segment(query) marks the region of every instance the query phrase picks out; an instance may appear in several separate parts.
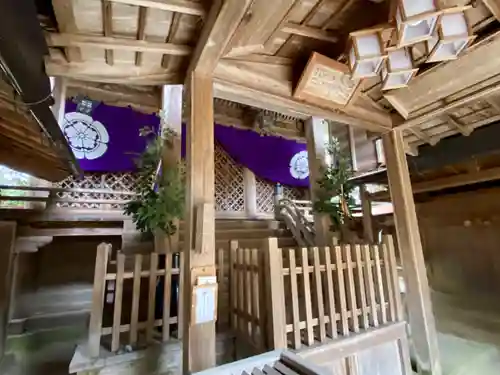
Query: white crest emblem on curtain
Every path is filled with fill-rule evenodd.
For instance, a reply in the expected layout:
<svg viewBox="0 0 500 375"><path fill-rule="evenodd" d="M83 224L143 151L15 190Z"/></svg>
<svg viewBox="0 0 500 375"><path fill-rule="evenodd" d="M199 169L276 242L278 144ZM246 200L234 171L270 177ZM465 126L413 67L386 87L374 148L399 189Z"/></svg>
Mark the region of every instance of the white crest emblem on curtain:
<svg viewBox="0 0 500 375"><path fill-rule="evenodd" d="M109 136L107 130L101 122L92 120L93 118L85 114L77 112L70 112L65 115L62 130L74 154L77 159L83 159L94 160L104 155L108 148Z"/></svg>
<svg viewBox="0 0 500 375"><path fill-rule="evenodd" d="M308 154L307 151L300 151L294 155L291 159L290 164L290 173L293 178L302 180L308 178L309 176Z"/></svg>

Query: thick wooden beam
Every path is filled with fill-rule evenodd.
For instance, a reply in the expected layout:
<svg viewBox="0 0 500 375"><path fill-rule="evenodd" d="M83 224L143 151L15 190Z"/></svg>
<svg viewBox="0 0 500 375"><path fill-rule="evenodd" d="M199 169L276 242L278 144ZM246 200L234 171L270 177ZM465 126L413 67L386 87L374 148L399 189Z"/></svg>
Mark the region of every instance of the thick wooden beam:
<svg viewBox="0 0 500 375"><path fill-rule="evenodd" d="M382 136L386 159L388 176L391 196L394 208L394 215L400 254L403 265L403 271L407 288L406 299L408 308L410 328L419 372L428 374L441 375L441 371L435 323L433 314L422 246L419 230L405 150L402 131L394 130Z"/></svg>
<svg viewBox="0 0 500 375"><path fill-rule="evenodd" d="M335 109L321 107L301 101L292 97L291 92L287 95L271 92L263 86L256 88L221 79L217 73L214 82L214 95L219 98L238 102L243 104L273 111L303 119L306 119L312 116L320 117L341 123L355 126L378 133L383 133L389 131L391 127L372 120L356 117L339 111ZM264 83L264 81L254 81L257 83ZM261 76L261 80L266 78Z"/></svg>
<svg viewBox="0 0 500 375"><path fill-rule="evenodd" d="M215 0L212 5L210 12L206 20L188 69L188 73L194 71L206 74L212 74L219 60L222 56L234 33L244 17L253 0L227 0L223 2L220 0Z"/></svg>
<svg viewBox="0 0 500 375"><path fill-rule="evenodd" d="M204 16L206 13L202 3L188 0L109 0L109 1L117 3L139 6L162 10L179 13L187 14L197 16Z"/></svg>
<svg viewBox="0 0 500 375"><path fill-rule="evenodd" d="M78 31L77 29L74 9L74 3L70 1L64 0L52 0L52 5L56 18L59 31L63 33L73 33ZM82 61L82 58L80 48L75 47L71 47L66 49L66 54L69 62L78 62Z"/></svg>
<svg viewBox="0 0 500 375"><path fill-rule="evenodd" d="M330 141L330 134L329 123L324 119L316 117L310 117L305 124L309 168L310 190L311 200L314 202L316 198L317 192L320 187L318 181L322 176L322 172L327 166L327 161L328 157L327 146ZM331 244L330 227L330 221L327 214L314 212L315 244L319 246L327 246Z"/></svg>
<svg viewBox="0 0 500 375"><path fill-rule="evenodd" d="M107 64L99 63L71 64L63 64L49 60L45 62L46 73L50 76L58 76L71 78L77 80L101 83L109 83L139 85L153 85L176 84L181 83L181 77L177 74L168 71L160 67L155 67L128 65L117 65L111 66Z"/></svg>
<svg viewBox="0 0 500 375"><path fill-rule="evenodd" d="M187 82L187 108L189 112L186 137L187 151L187 179L186 198L185 231L183 303L184 314L183 331L183 365L185 374L197 372L215 366L215 321L199 324L192 324L193 288L195 284L197 275L216 275L215 268L214 173L214 138L212 80L210 76L199 75L198 73L190 73ZM195 225L201 221L196 216L203 210L203 223L202 227Z"/></svg>
<svg viewBox="0 0 500 375"><path fill-rule="evenodd" d="M62 125L64 120L66 99L67 87L67 79L63 77L51 77L51 85L52 93L54 100L54 104L51 109L53 113L56 120L60 126Z"/></svg>
<svg viewBox="0 0 500 375"><path fill-rule="evenodd" d="M293 23L289 22L282 27L281 31L289 34L297 35L310 38L329 42L334 43L338 42L339 38L332 34L323 30L311 27Z"/></svg>
<svg viewBox="0 0 500 375"><path fill-rule="evenodd" d="M127 39L112 37L92 36L86 35L49 33L46 39L49 46L54 47L67 47L71 46L78 47L90 47L103 48L107 50L120 50L136 52L149 52L158 53L181 56L186 56L191 54L192 50L191 46L168 43L151 42L140 40Z"/></svg>

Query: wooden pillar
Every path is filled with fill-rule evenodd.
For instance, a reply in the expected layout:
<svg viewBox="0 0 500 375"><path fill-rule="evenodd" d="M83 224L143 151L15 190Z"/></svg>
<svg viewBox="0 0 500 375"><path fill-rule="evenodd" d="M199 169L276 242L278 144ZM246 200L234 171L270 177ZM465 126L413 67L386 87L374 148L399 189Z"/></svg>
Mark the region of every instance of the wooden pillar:
<svg viewBox="0 0 500 375"><path fill-rule="evenodd" d="M252 171L247 168L244 168L243 173L244 181L245 203L245 209L247 217L251 218L255 218L257 215L257 199L256 180L255 175Z"/></svg>
<svg viewBox="0 0 500 375"><path fill-rule="evenodd" d="M319 187L318 182L322 175L322 169L327 166L327 146L330 140L329 124L326 120L312 116L306 123L305 127L306 133L309 168L310 190L311 199L314 203ZM326 246L330 243L329 236L330 221L328 215L314 212L314 218L316 237L316 245L321 246Z"/></svg>
<svg viewBox="0 0 500 375"><path fill-rule="evenodd" d="M166 85L162 87L162 134L169 130L175 133L173 140L172 145L164 145L162 156L162 168L177 167L177 163L181 160L182 118L183 85ZM168 241L167 237L161 232L155 234L155 251L159 253L174 252L178 251L179 241L179 230ZM176 227L179 228L179 224L176 220Z"/></svg>
<svg viewBox="0 0 500 375"><path fill-rule="evenodd" d="M0 237L1 241L0 252L0 362L1 364L5 349L5 345L7 334L7 328L9 317L11 289L13 278L13 266L14 250L16 234L16 221L0 221Z"/></svg>
<svg viewBox="0 0 500 375"><path fill-rule="evenodd" d="M360 190L360 195L362 207L363 222L364 240L370 243L374 243L375 239L373 227L371 203L368 193L364 184L359 186Z"/></svg>
<svg viewBox="0 0 500 375"><path fill-rule="evenodd" d="M66 99L67 87L67 83L66 78L62 77L51 77L50 80L52 92L52 95L54 99L54 104L51 108L55 118L60 126L61 126L64 120Z"/></svg>
<svg viewBox="0 0 500 375"><path fill-rule="evenodd" d="M402 131L394 130L383 136L383 141L391 196L394 208L394 216L400 254L403 265L403 272L407 288L406 299L409 315L411 336L414 346L419 373L441 375L435 322L432 309L430 294L417 218L406 157Z"/></svg>
<svg viewBox="0 0 500 375"><path fill-rule="evenodd" d="M197 276L216 275L215 270L214 169L214 124L213 101L213 82L211 77L197 73L190 73L187 80L186 91L188 118L186 139L187 147L187 175L185 229L183 308L184 312L183 331L183 369L185 374L199 371L215 366L216 353L215 342L215 321L199 324L191 325L191 311L194 302L192 296L193 289Z"/></svg>

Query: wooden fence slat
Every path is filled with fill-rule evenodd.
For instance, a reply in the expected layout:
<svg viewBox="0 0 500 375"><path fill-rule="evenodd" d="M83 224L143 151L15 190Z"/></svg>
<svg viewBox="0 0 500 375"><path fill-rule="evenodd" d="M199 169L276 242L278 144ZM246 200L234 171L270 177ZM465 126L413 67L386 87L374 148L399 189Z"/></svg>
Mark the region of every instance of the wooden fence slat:
<svg viewBox="0 0 500 375"><path fill-rule="evenodd" d="M238 324L238 318L236 313L238 305L238 274L235 268L235 264L237 260L238 241L230 241L230 251L229 258L230 267L229 271L230 283L229 281L230 289L230 299L229 303L230 317L230 323L233 330L236 331Z"/></svg>
<svg viewBox="0 0 500 375"><path fill-rule="evenodd" d="M337 288L339 295L340 310L341 320L341 324L342 334L345 336L349 335L348 319L348 315L346 297L346 292L343 272L344 268L341 247L339 246L334 246L335 252L335 260L337 272L337 281L338 285Z"/></svg>
<svg viewBox="0 0 500 375"><path fill-rule="evenodd" d="M398 275L397 264L395 255L394 242L393 238L389 235L384 237L384 241L387 245L388 249L390 267L391 271L392 283L394 291L395 306L396 314L396 321L404 321L404 313L402 305L401 296L399 289L399 279Z"/></svg>
<svg viewBox="0 0 500 375"><path fill-rule="evenodd" d="M299 299L297 279L296 266L295 249L291 248L289 250L290 283L291 285L292 317L293 325L293 343L294 349L301 349L301 335L299 323L300 323L299 308Z"/></svg>
<svg viewBox="0 0 500 375"><path fill-rule="evenodd" d="M379 323L377 312L377 305L373 275L372 261L370 251L370 245L366 244L367 245L363 245L363 256L366 267L365 268L366 273L365 278L366 287L368 291L368 298L370 306L370 324L374 327L378 327Z"/></svg>
<svg viewBox="0 0 500 375"><path fill-rule="evenodd" d="M225 294L225 289L223 292L223 286L224 288L226 284L225 281L225 274L224 253L224 249L220 248L217 252L217 280L219 285L219 289L218 292L220 296L224 291ZM219 303L217 304L217 308L218 310L217 315L219 318L216 323L218 328L221 328L222 322L223 324L223 319L221 319L221 304Z"/></svg>
<svg viewBox="0 0 500 375"><path fill-rule="evenodd" d="M378 245L373 245L372 248L374 253L375 267L375 277L377 286L376 290L376 294L380 305L380 309L381 323L386 325L387 321L387 313L384 293L384 289L382 275L380 253Z"/></svg>
<svg viewBox="0 0 500 375"><path fill-rule="evenodd" d="M328 318L329 316L328 330L330 337L335 338L338 336L337 327L336 313L335 304L334 289L333 278L333 268L331 260L331 247L325 247L324 252L326 271L327 296L328 304Z"/></svg>
<svg viewBox="0 0 500 375"><path fill-rule="evenodd" d="M178 282L179 286L178 293L178 299L177 304L178 308L177 319L178 319L177 326L177 338L182 340L183 334L183 313L184 315L183 309L184 301L183 303L184 287L184 251L179 252L179 273Z"/></svg>
<svg viewBox="0 0 500 375"><path fill-rule="evenodd" d="M132 298L131 317L131 325L129 343L133 345L137 343L137 329L139 313L140 289L141 282L142 260L142 254L138 254L134 256L134 269L133 292Z"/></svg>
<svg viewBox="0 0 500 375"><path fill-rule="evenodd" d="M171 296L172 274L172 253L168 252L165 255L165 259L164 266L165 268L164 285L163 315L162 338L164 342L170 339L170 318Z"/></svg>
<svg viewBox="0 0 500 375"><path fill-rule="evenodd" d="M241 333L245 333L245 328L247 324L245 316L245 299L246 295L245 290L245 275L244 271L242 267L244 260L244 255L245 249L239 247L238 252L238 258L236 271L237 271L239 276L238 279L238 309L237 309L239 324L239 330Z"/></svg>
<svg viewBox="0 0 500 375"><path fill-rule="evenodd" d="M89 357L95 357L99 356L103 312L106 284L105 280L108 262L111 251L111 245L109 244L101 243L97 248L96 260L94 274L94 279L92 297L92 303L89 327L88 343Z"/></svg>
<svg viewBox="0 0 500 375"><path fill-rule="evenodd" d="M273 282L266 282L266 291L267 309L272 312L268 327L269 339L269 348L272 350L286 348L287 346L285 305L283 267L283 254L282 250L278 248L277 238L268 238L264 243L264 248L266 263L267 279Z"/></svg>
<svg viewBox="0 0 500 375"><path fill-rule="evenodd" d="M366 298L366 294L364 276L364 269L366 266L366 264L363 264L361 254L361 247L358 243L355 246L355 260L357 273L357 277L359 290L359 295L361 304L363 328L365 329L369 328L368 313Z"/></svg>
<svg viewBox="0 0 500 375"><path fill-rule="evenodd" d="M398 349L403 371L403 375L413 375L414 373L412 369L411 362L411 360L409 348L409 344L408 340L406 336L402 336L398 341Z"/></svg>
<svg viewBox="0 0 500 375"><path fill-rule="evenodd" d="M251 253L252 249L247 249L244 255L244 260L245 286L246 298L245 311L248 317L253 317L252 312L252 303L253 289L251 263ZM253 335L254 324L251 318L247 323L247 337L251 338Z"/></svg>
<svg viewBox="0 0 500 375"><path fill-rule="evenodd" d="M252 309L251 313L253 318L256 318L256 323L253 328L253 340L261 349L265 349L260 341L259 343L260 334L259 336L260 322L261 318L259 310L259 277L258 268L253 268L258 266L258 259L259 249L252 249L251 254L251 261L250 263L252 267L251 276L251 283L252 297L251 299Z"/></svg>
<svg viewBox="0 0 500 375"><path fill-rule="evenodd" d="M146 331L146 336L148 344L153 341L153 337L155 316L155 306L156 290L158 258L158 253L150 253L150 274L149 283L148 306L148 323Z"/></svg>
<svg viewBox="0 0 500 375"><path fill-rule="evenodd" d="M390 263L389 258L388 249L387 244L383 243L380 245L382 248L382 254L384 265L383 263L384 275L383 273L386 288L388 303L389 321L393 322L397 321L396 313L395 308L395 300L393 283L391 275Z"/></svg>
<svg viewBox="0 0 500 375"><path fill-rule="evenodd" d="M119 349L120 345L120 331L122 310L123 290L123 278L125 262L125 255L119 251L117 254L117 278L115 286L114 310L113 317L113 327L112 336L111 351L115 352Z"/></svg>
<svg viewBox="0 0 500 375"><path fill-rule="evenodd" d="M267 296L266 293L266 289L267 281L269 276L266 272L265 261L265 257L263 253L259 251L257 258L257 265L259 285L258 291L259 309L259 333L260 335L261 347L265 350L269 349L267 345L266 327L268 326L268 312L266 300Z"/></svg>
<svg viewBox="0 0 500 375"><path fill-rule="evenodd" d="M314 281L315 279L316 299L318 312L319 326L319 336L320 342L324 342L326 339L326 332L325 313L323 297L323 290L322 279L320 269L320 263L319 250L316 246L313 249Z"/></svg>
<svg viewBox="0 0 500 375"><path fill-rule="evenodd" d="M308 259L308 248L301 248L302 255L303 281L305 305L306 321L306 344L309 346L314 343L314 330L312 322L313 317L312 314L311 289L310 286L310 275Z"/></svg>
<svg viewBox="0 0 500 375"><path fill-rule="evenodd" d="M354 278L354 265L352 260L351 251L352 249L350 245L343 245L343 250L345 254L346 264L347 270L348 290L347 297L349 308L350 313L351 311L351 324L353 332L359 332L359 319L357 311L356 288Z"/></svg>

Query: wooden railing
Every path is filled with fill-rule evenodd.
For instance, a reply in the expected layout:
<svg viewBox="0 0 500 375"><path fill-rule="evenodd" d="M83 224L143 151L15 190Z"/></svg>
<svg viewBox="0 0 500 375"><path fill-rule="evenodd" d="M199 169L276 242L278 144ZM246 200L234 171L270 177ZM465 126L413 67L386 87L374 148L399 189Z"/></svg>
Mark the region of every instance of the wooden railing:
<svg viewBox="0 0 500 375"><path fill-rule="evenodd" d="M0 185L0 207L11 207L14 205L2 205L1 202L15 202L22 203L19 208L28 208L25 204L32 203L39 203L37 208L46 209L51 209L65 206L69 208L91 208L104 210L108 210L112 209L121 210L126 203L136 194L132 192L122 191L118 191L107 189L71 189L51 187L10 186L6 185ZM19 192L19 194L5 194L5 191L14 192ZM97 196L100 198L88 198L85 196ZM74 197L72 196L82 196L85 198Z"/></svg>
<svg viewBox="0 0 500 375"><path fill-rule="evenodd" d="M315 242L314 223L312 212L312 203L309 201L302 201L296 200L282 199L277 202L278 208L279 218L283 219L287 227L292 233L295 239L300 246L313 246Z"/></svg>
<svg viewBox="0 0 500 375"><path fill-rule="evenodd" d="M159 265L159 255L155 253L148 255L134 254L126 255L118 251L115 260L111 260L112 250L109 244L98 245L95 268L92 306L88 342L88 352L91 357L99 356L103 337L112 336L108 350L114 353L124 346L129 345L133 348L146 346L156 340L165 341L170 339L171 325L179 324L177 312L171 314L172 293L172 284L174 280L179 281L180 268L173 265L173 254L166 254L161 257L163 263ZM161 279L163 286L161 316L158 316L157 299L158 283Z"/></svg>
<svg viewBox="0 0 500 375"><path fill-rule="evenodd" d="M329 338L344 337L393 322L403 321L403 314L397 280L397 269L392 237L387 236L381 245L340 245L328 247L317 247L297 249L278 249L274 240L270 242L271 246L270 254L279 254L271 257L269 267L271 274L268 278L273 284L272 292L273 330L275 348L290 346L295 349L300 349L303 345L310 346L318 342L323 343ZM288 301L286 309L284 301Z"/></svg>
<svg viewBox="0 0 500 375"><path fill-rule="evenodd" d="M231 314L231 326L237 337L244 339L249 346L253 349L254 354L263 352L267 350L266 327L266 309L265 293L263 280L265 280L264 258L260 249L250 249L238 248L238 241L231 241L230 264L230 296L231 304L230 308Z"/></svg>

